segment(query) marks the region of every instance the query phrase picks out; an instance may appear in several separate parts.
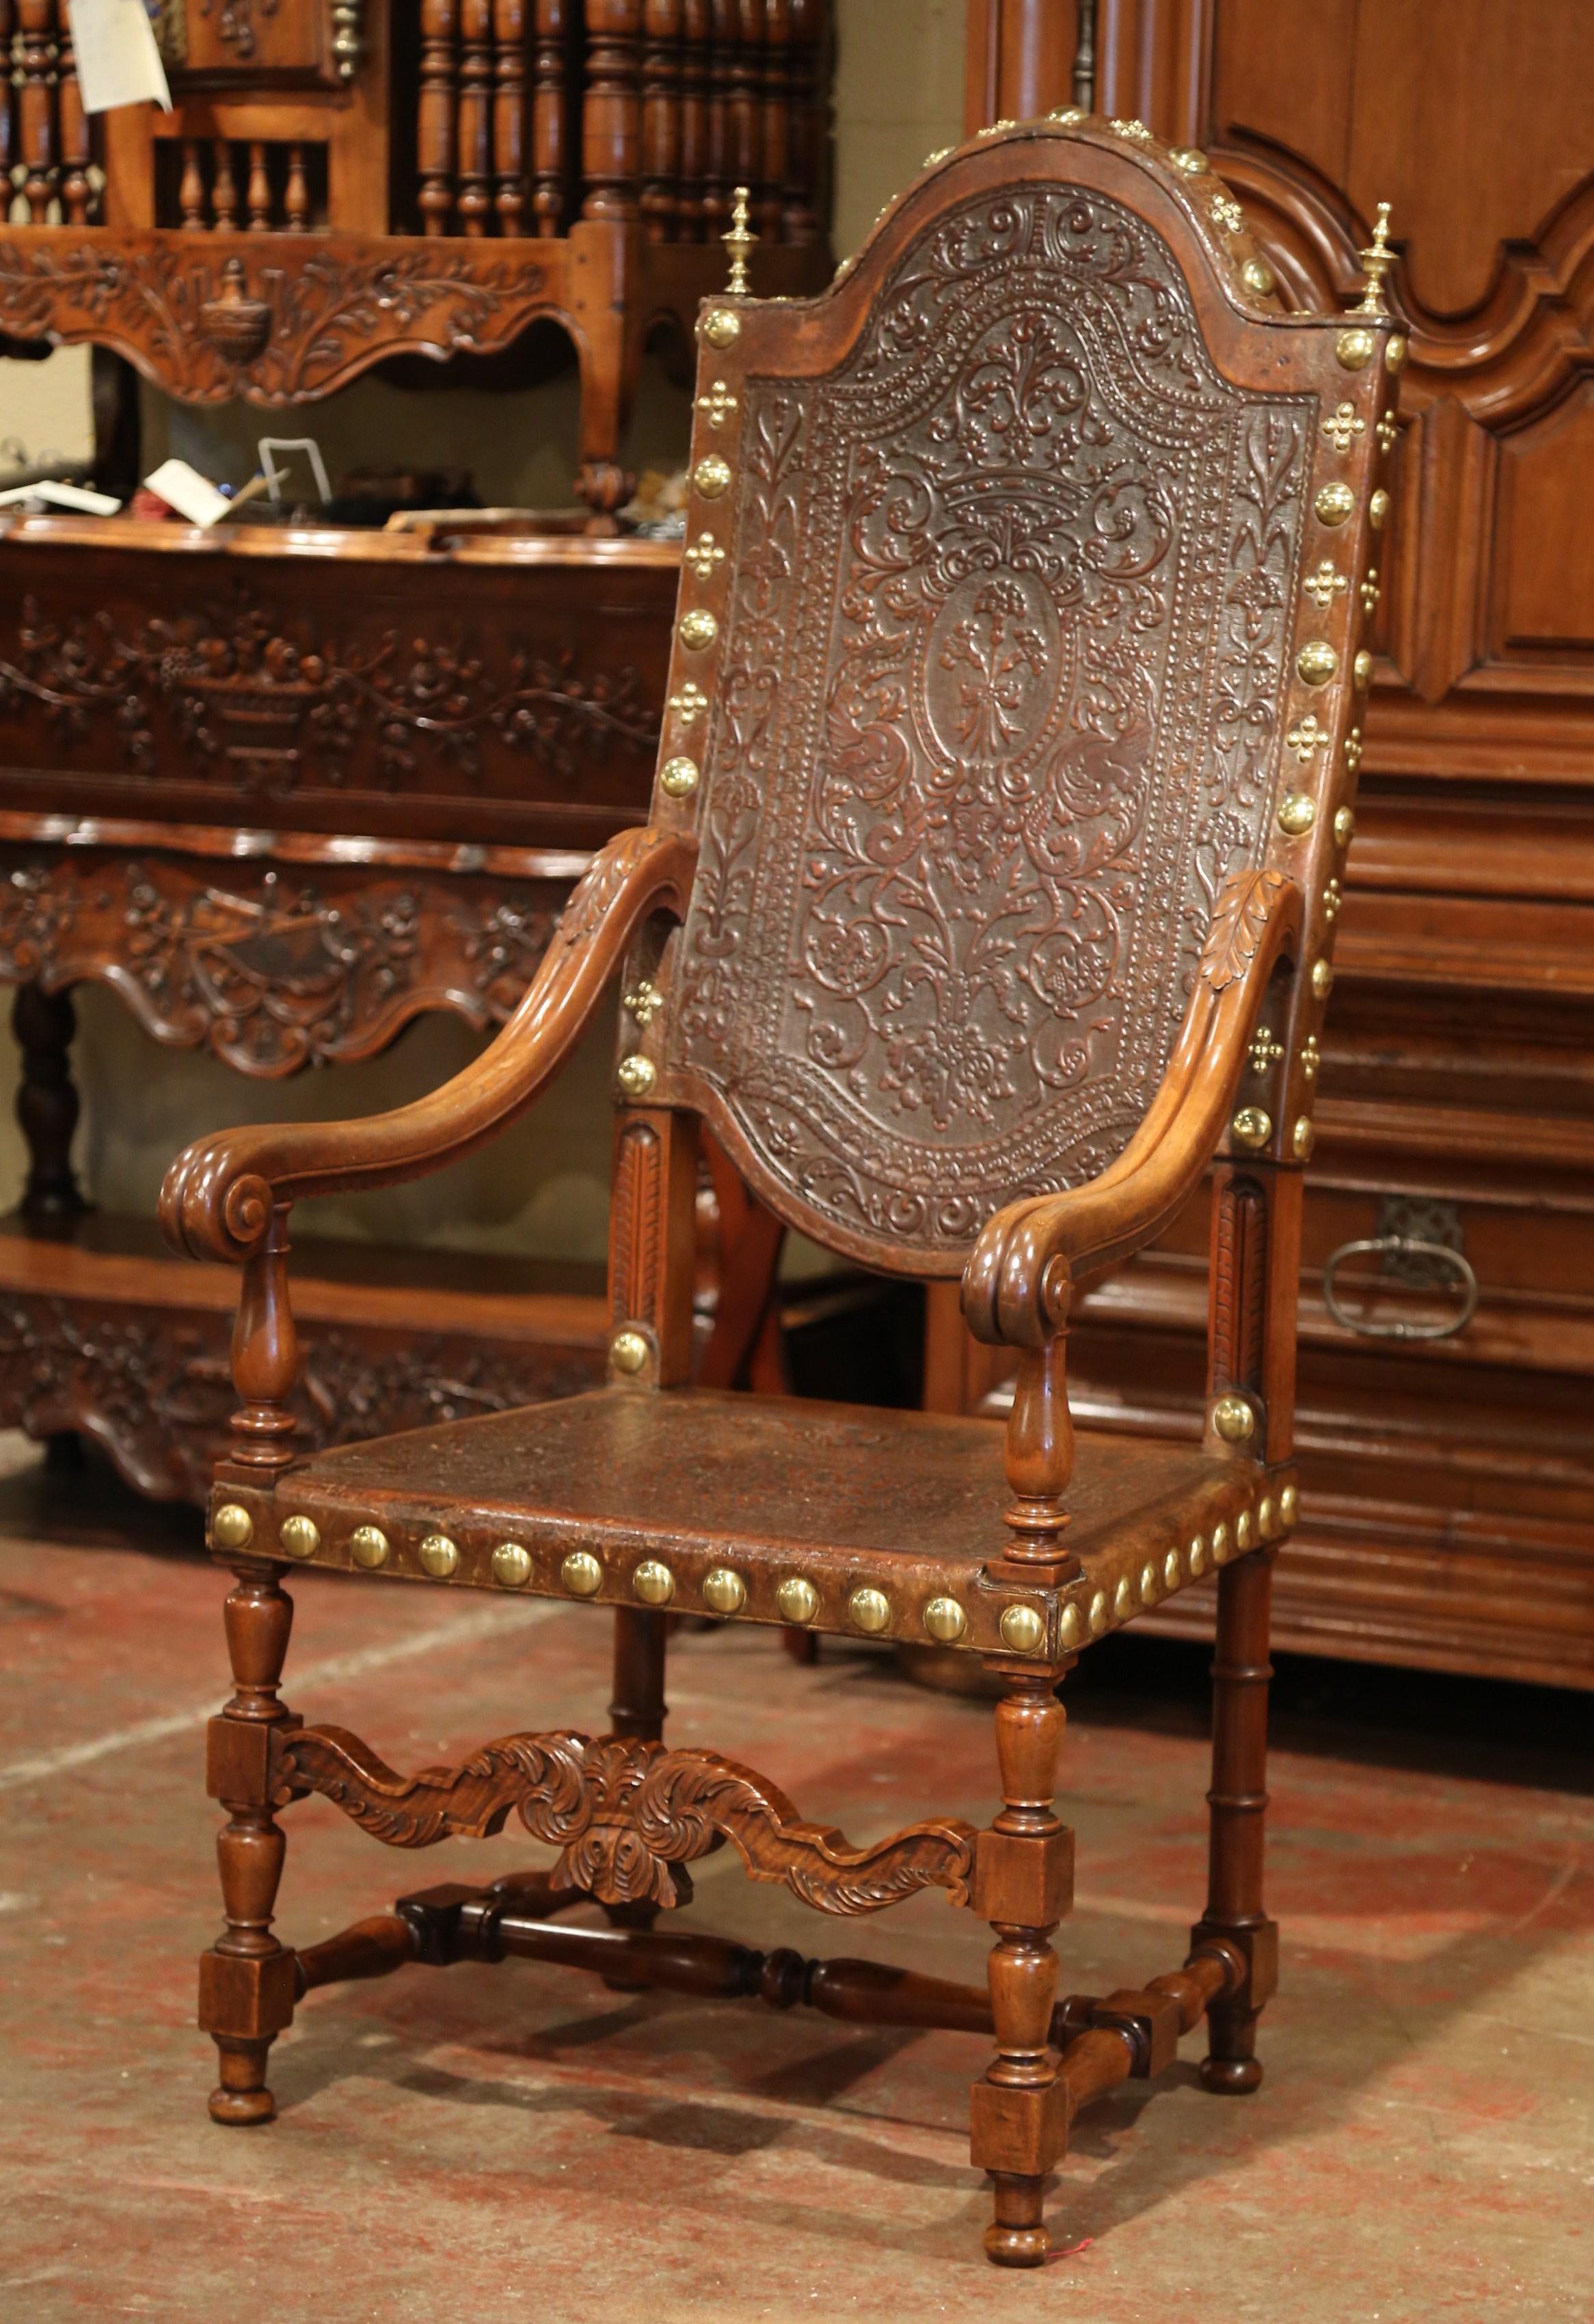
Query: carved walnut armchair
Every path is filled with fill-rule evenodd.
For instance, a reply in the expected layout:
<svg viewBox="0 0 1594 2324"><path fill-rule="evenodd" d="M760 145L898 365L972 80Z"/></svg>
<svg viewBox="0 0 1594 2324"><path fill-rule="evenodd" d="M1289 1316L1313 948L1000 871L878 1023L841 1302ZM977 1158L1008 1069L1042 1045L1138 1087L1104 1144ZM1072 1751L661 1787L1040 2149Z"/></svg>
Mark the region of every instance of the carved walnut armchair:
<svg viewBox="0 0 1594 2324"><path fill-rule="evenodd" d="M308 1987L420 1962L526 1956L861 2019L985 2031L996 2054L972 2092L972 2161L995 2180L994 2261L1040 2264L1043 2189L1081 2106L1127 2076L1156 2073L1204 2017L1210 2089L1256 2088L1255 2029L1276 1972L1261 1885L1270 1562L1295 1516L1292 1423L1300 1185L1368 669L1361 595L1404 343L1382 307L1382 226L1351 318L1286 315L1233 202L1198 153L1161 152L1138 125L1064 115L993 132L929 165L821 298L705 307L686 559L652 822L610 843L582 884L519 1012L480 1061L424 1101L364 1122L244 1130L193 1146L167 1181L166 1230L189 1253L242 1264L235 1447L215 1489L209 1536L237 1577L226 1613L236 1691L210 1731L226 1928L202 1964L201 2017L221 2052L218 2122L268 2120L267 2052ZM287 1222L296 1201L433 1171L493 1136L547 1084L622 966L609 1386L567 1401L296 1459ZM1000 1678L995 1757L1003 1803L987 1830L935 1817L855 1848L733 1758L662 1745L665 1610L956 1647ZM1071 1904L1072 1836L1053 1810L1064 1721L1058 1684L1091 1641L1217 1575L1211 1889L1183 1965L1139 1987L1059 2000L1052 1935ZM1004 1464L988 1424L711 1393L688 1385L696 1142L705 1122L776 1215L867 1268L961 1281L969 1329L1020 1352ZM290 1560L446 1590L528 1591L612 1612L618 1698L607 1737L533 1732L490 1743L461 1766L399 1775L343 1729L304 1725L280 1702ZM1154 1237L1216 1160L1208 1429L1199 1449L1073 1436L1064 1368L1071 1292ZM729 1840L750 1872L829 1914L870 1913L933 1886L994 1926L987 1990L652 1930L689 1892L687 1864ZM287 1804L314 1792L400 1848L522 1823L559 1852L551 1870L484 1888L437 1887L302 1953L272 1933ZM607 1907L607 1927L557 1923L583 1897Z"/></svg>

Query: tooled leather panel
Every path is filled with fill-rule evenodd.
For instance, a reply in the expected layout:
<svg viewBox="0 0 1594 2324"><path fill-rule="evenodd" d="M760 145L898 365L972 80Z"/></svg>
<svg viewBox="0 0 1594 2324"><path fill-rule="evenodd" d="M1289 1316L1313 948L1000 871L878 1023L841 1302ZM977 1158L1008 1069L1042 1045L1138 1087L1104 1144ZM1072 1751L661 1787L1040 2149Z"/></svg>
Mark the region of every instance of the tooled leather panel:
<svg viewBox="0 0 1594 2324"><path fill-rule="evenodd" d="M759 1165L813 1220L933 1261L963 1250L993 1210L1019 1193L1073 1185L1096 1176L1128 1143L1165 1071L1221 881L1263 850L1299 556L1314 398L1247 395L1218 376L1173 254L1146 222L1098 191L1040 183L973 198L904 254L850 358L817 383L748 380L738 456L742 494L735 572L709 747L700 869L678 954L670 1060L723 1102Z"/></svg>

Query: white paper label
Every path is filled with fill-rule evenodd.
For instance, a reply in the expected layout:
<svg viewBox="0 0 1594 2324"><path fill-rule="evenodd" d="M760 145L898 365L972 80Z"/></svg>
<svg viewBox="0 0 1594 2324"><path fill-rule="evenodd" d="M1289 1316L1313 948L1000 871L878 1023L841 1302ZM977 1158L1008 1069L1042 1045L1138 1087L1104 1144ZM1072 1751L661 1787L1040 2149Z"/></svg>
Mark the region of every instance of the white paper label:
<svg viewBox="0 0 1594 2324"><path fill-rule="evenodd" d="M91 115L126 105L152 100L167 112L172 109L165 71L144 0L67 0L83 109Z"/></svg>
<svg viewBox="0 0 1594 2324"><path fill-rule="evenodd" d="M212 526L226 514L233 503L185 461L170 457L145 479L145 485L189 522L199 527Z"/></svg>

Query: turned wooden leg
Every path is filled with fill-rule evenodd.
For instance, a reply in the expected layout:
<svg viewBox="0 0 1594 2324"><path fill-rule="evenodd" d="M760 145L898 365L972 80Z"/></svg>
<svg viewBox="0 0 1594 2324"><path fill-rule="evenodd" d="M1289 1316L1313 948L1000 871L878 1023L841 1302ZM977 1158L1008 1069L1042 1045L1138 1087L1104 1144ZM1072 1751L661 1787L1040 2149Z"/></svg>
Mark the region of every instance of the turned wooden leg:
<svg viewBox="0 0 1594 2324"><path fill-rule="evenodd" d="M20 1206L23 1218L37 1225L77 1217L86 1207L71 1166L71 1147L79 1115L79 1098L71 1075L69 1050L75 1029L75 1013L69 991L48 992L36 982L17 987L13 1010L13 1028L21 1054L21 1073L14 1109L28 1149L29 1169Z"/></svg>
<svg viewBox="0 0 1594 2324"><path fill-rule="evenodd" d="M1066 2092L1047 2042L1058 1981L1058 1960L1048 1940L1072 1902L1073 1837L1052 1809L1065 1718L1055 1694L1057 1672L1003 1674L1007 1692L996 1713L996 1739L1004 1806L991 1828L979 1834L972 1902L998 1939L988 1962L988 1984L998 2054L972 2093L971 2153L975 2165L991 2173L995 2187L995 2218L984 2238L988 2256L1000 2266L1032 2267L1044 2264L1049 2246L1042 2215L1045 2179L1066 2149Z"/></svg>
<svg viewBox="0 0 1594 2324"><path fill-rule="evenodd" d="M1210 1814L1209 1895L1205 1914L1193 1933L1193 1943L1224 1937L1246 1959L1247 1974L1236 1991L1208 2008L1209 2054L1201 2070L1207 2089L1230 2095L1254 2091L1262 2079L1262 2066L1254 2054L1257 2025L1261 2008L1276 1986L1277 1931L1262 1908L1266 1788L1267 1687L1272 1553L1258 1552L1228 1567L1220 1578L1216 1652L1213 1665L1213 1748Z"/></svg>
<svg viewBox="0 0 1594 2324"><path fill-rule="evenodd" d="M219 2054L220 2083L209 2100L210 2116L220 2124L246 2125L272 2120L276 2107L264 2080L268 2055L273 2038L291 2022L295 1994L294 1956L272 1933L272 1923L286 1842L271 1808L271 1730L290 1719L275 1694L289 1641L293 1606L278 1584L282 1567L236 1568L236 1584L226 1600L225 1621L235 1692L208 1729L207 1788L229 1812L217 1846L226 1927L201 1962L199 2023L213 2036Z"/></svg>

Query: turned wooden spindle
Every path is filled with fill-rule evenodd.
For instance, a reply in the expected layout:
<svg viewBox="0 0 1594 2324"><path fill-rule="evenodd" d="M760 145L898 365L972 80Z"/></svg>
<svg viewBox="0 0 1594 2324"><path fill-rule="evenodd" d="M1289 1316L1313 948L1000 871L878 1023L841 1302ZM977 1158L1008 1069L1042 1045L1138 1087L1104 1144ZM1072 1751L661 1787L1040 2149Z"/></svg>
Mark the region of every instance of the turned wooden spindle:
<svg viewBox="0 0 1594 2324"><path fill-rule="evenodd" d="M265 142L257 140L250 143L246 198L249 231L259 233L271 231L272 223L268 147Z"/></svg>
<svg viewBox="0 0 1594 2324"><path fill-rule="evenodd" d="M493 0L493 28L495 59L492 125L494 206L502 235L517 237L526 233L527 26L526 0Z"/></svg>
<svg viewBox="0 0 1594 2324"><path fill-rule="evenodd" d="M826 142L827 99L821 65L825 36L824 0L790 0L790 24L788 64L787 168L782 210L782 239L793 244L810 245L820 240L818 190Z"/></svg>
<svg viewBox="0 0 1594 2324"><path fill-rule="evenodd" d="M426 235L439 235L447 233L455 201L457 0L422 0L417 116L418 204Z"/></svg>
<svg viewBox="0 0 1594 2324"><path fill-rule="evenodd" d="M58 111L60 169L60 198L64 224L79 226L88 222L92 194L88 171L92 156L88 117L84 110L69 20L63 20L58 91Z"/></svg>
<svg viewBox="0 0 1594 2324"><path fill-rule="evenodd" d="M640 62L642 0L588 0L586 71L583 107L584 217L631 220L638 216L640 123Z"/></svg>
<svg viewBox="0 0 1594 2324"><path fill-rule="evenodd" d="M212 2118L228 2126L270 2121L276 2108L264 2078L271 2043L293 2017L294 1960L273 1933L272 1922L286 1841L271 1807L271 1730L290 1718L276 1695L291 1627L292 1604L280 1586L281 1566L236 1567L236 1582L225 1603L225 1626L235 1690L219 1717L210 1722L207 1748L209 1788L229 1818L217 1838L226 1927L201 1963L199 2022L217 2043L221 2080L209 2102Z"/></svg>
<svg viewBox="0 0 1594 2324"><path fill-rule="evenodd" d="M183 229L189 231L206 230L209 223L207 200L207 192L199 140L183 140L181 150L181 167L178 192L179 208Z"/></svg>
<svg viewBox="0 0 1594 2324"><path fill-rule="evenodd" d="M641 81L641 145L640 208L648 240L660 243L674 239L680 158L680 45L683 23L683 0L645 0Z"/></svg>
<svg viewBox="0 0 1594 2324"><path fill-rule="evenodd" d="M708 126L708 82L713 20L711 0L683 0L683 32L678 81L679 153L674 240L695 243L705 239Z"/></svg>
<svg viewBox="0 0 1594 2324"><path fill-rule="evenodd" d="M997 2055L973 2091L972 2149L973 2162L994 2177L996 2215L984 2240L989 2256L1000 2264L1020 2267L1043 2264L1049 2246L1041 2214L1045 2178L1065 2148L1067 2118L1066 2098L1049 2044L1059 1968L1049 1937L1069 1908L1072 1892L1072 1836L1055 1813L1054 1801L1066 1717L1055 1693L1056 1672L1008 1672L996 1717L996 1740L1004 1806L980 1840L973 1903L998 1939L987 1965Z"/></svg>
<svg viewBox="0 0 1594 2324"><path fill-rule="evenodd" d="M535 234L543 239L557 236L562 230L567 208L570 171L570 58L573 0L535 0L535 42L531 63L531 206Z"/></svg>
<svg viewBox="0 0 1594 2324"><path fill-rule="evenodd" d="M215 225L218 231L232 231L236 229L239 209L239 192L234 164L232 145L228 139L220 138L214 141L211 203Z"/></svg>
<svg viewBox="0 0 1594 2324"><path fill-rule="evenodd" d="M296 1426L290 1402L298 1379L299 1354L290 1300L288 1206L275 1206L264 1244L244 1264L232 1345L232 1377L241 1403L229 1422L233 1434L227 1459L248 1469L273 1472L292 1463L291 1441Z"/></svg>
<svg viewBox="0 0 1594 2324"><path fill-rule="evenodd" d="M311 217L311 202L307 171L306 152L303 144L296 141L288 145L283 208L286 230L292 235L309 232Z"/></svg>
<svg viewBox="0 0 1594 2324"><path fill-rule="evenodd" d="M480 237L486 233L493 213L492 130L493 102L493 0L463 0L461 14L461 48L457 104L457 178L456 213L466 236Z"/></svg>
<svg viewBox="0 0 1594 2324"><path fill-rule="evenodd" d="M1044 1569L1049 1579L1080 1571L1078 1562L1064 1546L1064 1533L1070 1520L1063 1501L1074 1463L1074 1435L1066 1387L1066 1332L1059 1327L1042 1347L1022 1350L1004 1443L1004 1471L1013 1499L1003 1517L1014 1536L1006 1553L1010 1563Z"/></svg>
<svg viewBox="0 0 1594 2324"><path fill-rule="evenodd" d="M12 1028L21 1054L21 1073L15 1098L15 1113L28 1151L29 1167L20 1206L22 1216L31 1223L50 1224L76 1216L87 1208L71 1165L71 1148L79 1116L79 1100L70 1069L70 1046L75 1031L75 1010L69 991L48 992L36 982L18 985L13 1005Z"/></svg>
<svg viewBox="0 0 1594 2324"><path fill-rule="evenodd" d="M59 51L57 42L57 0L16 0L17 33L14 44L14 77L17 98L19 161L25 172L23 193L32 225L46 225L58 181L55 86Z"/></svg>

